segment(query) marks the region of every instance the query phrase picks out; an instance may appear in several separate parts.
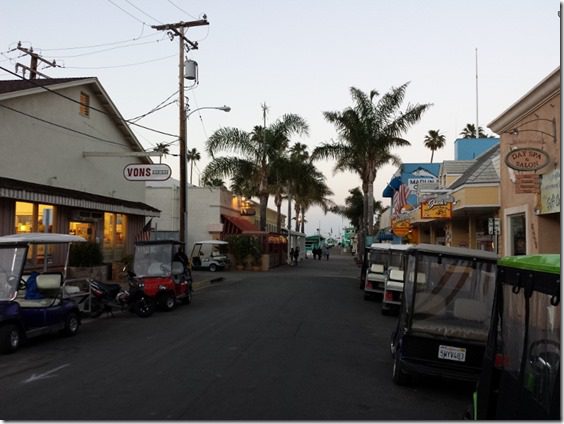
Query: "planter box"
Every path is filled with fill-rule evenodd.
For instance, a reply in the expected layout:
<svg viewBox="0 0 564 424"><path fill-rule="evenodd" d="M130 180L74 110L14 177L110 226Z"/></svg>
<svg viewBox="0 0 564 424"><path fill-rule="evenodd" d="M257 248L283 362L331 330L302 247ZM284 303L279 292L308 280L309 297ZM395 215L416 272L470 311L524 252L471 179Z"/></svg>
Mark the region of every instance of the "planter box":
<svg viewBox="0 0 564 424"><path fill-rule="evenodd" d="M108 281L108 271L109 265L105 264L100 266L90 267L67 267L67 278L91 278L105 282Z"/></svg>

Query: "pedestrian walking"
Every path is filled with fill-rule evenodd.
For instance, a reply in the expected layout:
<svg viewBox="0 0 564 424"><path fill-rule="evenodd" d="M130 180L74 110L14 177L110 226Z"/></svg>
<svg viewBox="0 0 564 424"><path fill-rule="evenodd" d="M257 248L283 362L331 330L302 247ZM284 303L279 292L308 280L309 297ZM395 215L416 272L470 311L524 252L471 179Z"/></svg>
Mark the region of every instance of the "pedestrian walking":
<svg viewBox="0 0 564 424"><path fill-rule="evenodd" d="M327 246L324 246L323 250L323 254L326 258L327 262L329 259L329 250Z"/></svg>
<svg viewBox="0 0 564 424"><path fill-rule="evenodd" d="M294 248L291 248L290 250L289 257L289 261L291 265L293 265L294 259Z"/></svg>
<svg viewBox="0 0 564 424"><path fill-rule="evenodd" d="M297 246L294 251L294 264L296 265L298 264L299 252L299 246Z"/></svg>

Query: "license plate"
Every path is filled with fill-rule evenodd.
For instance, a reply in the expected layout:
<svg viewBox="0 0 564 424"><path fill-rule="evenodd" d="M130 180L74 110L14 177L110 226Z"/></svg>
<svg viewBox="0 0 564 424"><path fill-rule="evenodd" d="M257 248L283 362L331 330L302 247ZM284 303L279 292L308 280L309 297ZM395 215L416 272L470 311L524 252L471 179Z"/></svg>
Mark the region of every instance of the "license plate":
<svg viewBox="0 0 564 424"><path fill-rule="evenodd" d="M461 348L449 346L441 345L439 346L438 357L440 359L450 360L452 361L465 362L466 350L465 348Z"/></svg>

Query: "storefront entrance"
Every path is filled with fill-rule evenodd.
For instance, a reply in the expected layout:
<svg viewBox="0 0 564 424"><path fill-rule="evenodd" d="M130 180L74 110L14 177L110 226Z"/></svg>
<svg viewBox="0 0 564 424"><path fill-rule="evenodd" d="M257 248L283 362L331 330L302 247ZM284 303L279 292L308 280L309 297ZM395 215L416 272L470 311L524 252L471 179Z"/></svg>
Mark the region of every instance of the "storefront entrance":
<svg viewBox="0 0 564 424"><path fill-rule="evenodd" d="M85 222L69 221L69 234L81 236L85 239L90 242L96 242L95 236L96 232L95 231L95 223Z"/></svg>

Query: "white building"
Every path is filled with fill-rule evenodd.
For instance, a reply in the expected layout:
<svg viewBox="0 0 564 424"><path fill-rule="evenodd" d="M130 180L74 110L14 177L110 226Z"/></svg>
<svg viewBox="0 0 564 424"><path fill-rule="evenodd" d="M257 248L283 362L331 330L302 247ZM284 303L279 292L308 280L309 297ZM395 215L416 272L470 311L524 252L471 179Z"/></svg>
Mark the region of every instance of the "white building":
<svg viewBox="0 0 564 424"><path fill-rule="evenodd" d="M110 262L131 253L134 240L144 226L145 217L158 217L159 209L145 204L145 183L127 181L123 175L125 166L132 163L151 164L150 157L136 157L91 155L92 152L126 154L145 151L105 91L97 78L64 78L60 79L0 80L0 235L34 231L45 231L77 234L102 245L105 261Z"/></svg>

